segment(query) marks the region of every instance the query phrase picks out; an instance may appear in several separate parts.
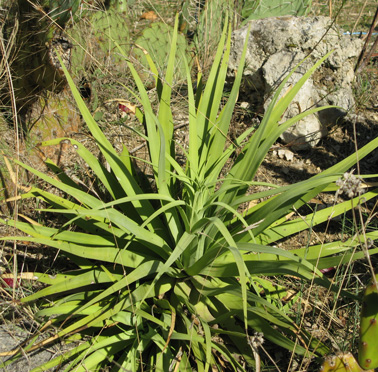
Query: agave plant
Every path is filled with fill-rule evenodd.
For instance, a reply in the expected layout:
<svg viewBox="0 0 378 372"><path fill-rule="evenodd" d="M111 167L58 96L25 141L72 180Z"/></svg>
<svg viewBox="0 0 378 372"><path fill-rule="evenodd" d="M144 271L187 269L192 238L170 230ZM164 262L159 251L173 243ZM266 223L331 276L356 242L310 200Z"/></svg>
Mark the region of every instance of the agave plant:
<svg viewBox="0 0 378 372"><path fill-rule="evenodd" d="M325 354L329 349L299 326L278 303L268 299L268 276L289 275L337 290L319 270L363 257L365 252L356 249L361 242L377 238L378 232L371 232L358 238L288 251L275 247L277 241L341 214L352 207L351 201L299 218L285 218L322 191L336 191L335 183L345 171L377 146L378 138L340 163L305 181L286 186L263 184L269 190L248 195L249 186L259 184L253 180L266 154L283 131L298 120L319 110L315 108L279 125L280 118L302 85L327 56L313 66L294 87L278 100L284 82L278 90L258 129L251 128L231 143L227 136L242 76L246 46L226 105L222 100L230 51L231 30L224 28L206 85L202 86L199 74L196 93L192 88L191 73L187 68L189 140L184 167L176 158L171 98L177 40L177 20L165 76L159 76L151 57L147 55L156 83L159 107L155 110L134 65L128 63L139 93L134 95L139 105L136 115L145 126L153 183L147 185L135 169L133 158L125 147L121 154L117 153L95 122L66 70L66 76L80 111L108 165L104 164L78 141L67 138L108 193L108 203L84 189L51 163L58 177L51 177L17 161L18 164L66 194L65 198L36 187L23 194L22 198L39 198L49 204L48 212L63 215L68 221L59 228L14 221L0 221L22 230L27 236L2 238L8 240L32 241L57 250L68 256L77 269L51 276L41 273L33 273L47 287L21 300L23 304L38 300L41 306L36 317L55 329L54 335L38 343L34 339L25 348L26 352L59 340L72 344L71 350L32 371L43 371L63 363L65 371L99 371L106 367L113 371L200 371L219 370L248 371L259 363L255 333L269 342L301 355ZM363 194L365 201L375 197L378 189ZM43 145L57 144L61 140L52 140ZM15 353L14 359L22 355L21 350ZM352 199L355 204L360 200L358 195ZM378 253L373 247L369 254Z"/></svg>

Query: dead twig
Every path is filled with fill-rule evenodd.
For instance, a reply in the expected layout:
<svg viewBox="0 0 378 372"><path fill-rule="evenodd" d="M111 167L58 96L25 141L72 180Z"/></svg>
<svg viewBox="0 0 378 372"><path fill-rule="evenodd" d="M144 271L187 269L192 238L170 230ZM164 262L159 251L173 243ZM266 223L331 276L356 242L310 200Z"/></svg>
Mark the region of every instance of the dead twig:
<svg viewBox="0 0 378 372"><path fill-rule="evenodd" d="M356 66L355 71L356 73L360 73L366 65L374 51L378 43L378 36L376 39L373 45L370 50L371 51L367 51L368 46L376 24L378 21L378 6L371 25L363 47Z"/></svg>
<svg viewBox="0 0 378 372"><path fill-rule="evenodd" d="M361 8L357 18L353 27L351 31L352 36L355 30L358 24L364 10L367 4L368 0L365 0L365 1L362 7Z"/></svg>

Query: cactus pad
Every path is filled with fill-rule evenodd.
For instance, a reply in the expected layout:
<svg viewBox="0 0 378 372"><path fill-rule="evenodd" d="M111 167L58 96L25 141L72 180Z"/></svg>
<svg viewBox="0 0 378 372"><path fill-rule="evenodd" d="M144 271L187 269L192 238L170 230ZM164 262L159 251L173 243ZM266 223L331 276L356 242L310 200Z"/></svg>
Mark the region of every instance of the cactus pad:
<svg viewBox="0 0 378 372"><path fill-rule="evenodd" d="M129 43L129 29L124 16L114 8L110 8L108 11L102 12L96 12L91 20L91 25L96 41L102 50L113 64L124 60L124 57L120 56L119 52L115 44L115 42L119 44L124 51L128 49Z"/></svg>
<svg viewBox="0 0 378 372"><path fill-rule="evenodd" d="M127 54L129 48L129 30L126 17L115 9L111 7L108 11L97 11L92 15L88 14L84 17L69 30L68 30L73 46L71 62L71 69L74 76L77 76L90 70L90 66L106 65L107 66L116 64L119 71L122 71L122 63L124 63L124 59L120 54L115 43L116 41Z"/></svg>
<svg viewBox="0 0 378 372"><path fill-rule="evenodd" d="M242 11L242 15L246 22L250 20L259 19L269 17L288 16L286 15L301 16L306 15L311 8L311 0L293 0L289 2L284 2L281 0L261 0L257 2L254 0L248 0L244 2Z"/></svg>
<svg viewBox="0 0 378 372"><path fill-rule="evenodd" d="M189 1L190 4L188 10L189 15L185 18L194 21L195 19L195 28L193 41L203 70L207 70L212 62L213 52L216 48L219 40L219 36L224 26L224 22L227 17L231 21L233 18L234 12L234 2L229 0L219 0L217 1L206 1L203 8L199 9L197 2L193 1Z"/></svg>
<svg viewBox="0 0 378 372"><path fill-rule="evenodd" d="M160 72L166 71L165 70L171 46L171 40L173 32L173 28L165 23L159 22L151 24L151 26L145 29L140 37L134 43L148 52ZM186 74L185 64L183 62L182 56L187 54L187 43L185 38L182 34L178 34L175 67L175 81L180 80L185 78ZM134 48L133 54L140 63L141 65L139 69L141 75L145 81L149 78L142 73L145 71L149 71L149 66L143 50L139 48Z"/></svg>
<svg viewBox="0 0 378 372"><path fill-rule="evenodd" d="M377 287L373 279L366 288L364 293L361 314L360 327L359 353L358 358L360 365L364 368L378 368L378 294Z"/></svg>
<svg viewBox="0 0 378 372"><path fill-rule="evenodd" d="M50 11L48 16L59 25L63 28L65 25L75 13L78 9L81 1L79 0L49 0L49 6Z"/></svg>
<svg viewBox="0 0 378 372"><path fill-rule="evenodd" d="M375 372L372 370L368 370L366 371L360 367L354 357L351 353L338 353L337 355L333 355L326 357L322 365L321 364L320 372L336 371L337 372Z"/></svg>

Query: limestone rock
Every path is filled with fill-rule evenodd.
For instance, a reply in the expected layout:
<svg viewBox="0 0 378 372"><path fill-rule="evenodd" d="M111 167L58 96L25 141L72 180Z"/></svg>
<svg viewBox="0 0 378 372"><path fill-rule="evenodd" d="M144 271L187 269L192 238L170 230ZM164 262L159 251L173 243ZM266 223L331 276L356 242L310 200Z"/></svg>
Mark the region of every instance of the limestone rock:
<svg viewBox="0 0 378 372"><path fill-rule="evenodd" d="M233 38L229 69L229 78L235 77L249 25L251 27L241 92L244 100L250 103L258 112L264 112L271 99L272 94L288 73L307 56L309 56L291 77L284 89L282 94L291 86L296 83L313 64L330 51L335 50L332 54L303 86L293 101L282 119L283 121L311 108L328 105L335 105L341 108L327 109L316 114L307 116L282 135L282 140L299 150L315 146L327 132L326 128L330 126L349 112L353 110L354 100L352 89L352 84L354 80L354 65L362 47L362 41L343 34L340 28L332 24L331 18L323 17L289 17L269 18L254 20L233 33Z"/></svg>

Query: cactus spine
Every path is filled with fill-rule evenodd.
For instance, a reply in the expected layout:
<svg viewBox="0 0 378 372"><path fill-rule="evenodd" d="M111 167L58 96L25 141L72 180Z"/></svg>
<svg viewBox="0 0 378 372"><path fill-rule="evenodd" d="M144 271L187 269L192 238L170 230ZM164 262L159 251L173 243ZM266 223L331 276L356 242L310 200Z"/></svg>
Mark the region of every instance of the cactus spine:
<svg viewBox="0 0 378 372"><path fill-rule="evenodd" d="M377 274L374 281L373 279L366 288L364 293L360 321L360 329L359 352L358 358L360 365L364 368L378 368L378 289L376 283L378 276Z"/></svg>

